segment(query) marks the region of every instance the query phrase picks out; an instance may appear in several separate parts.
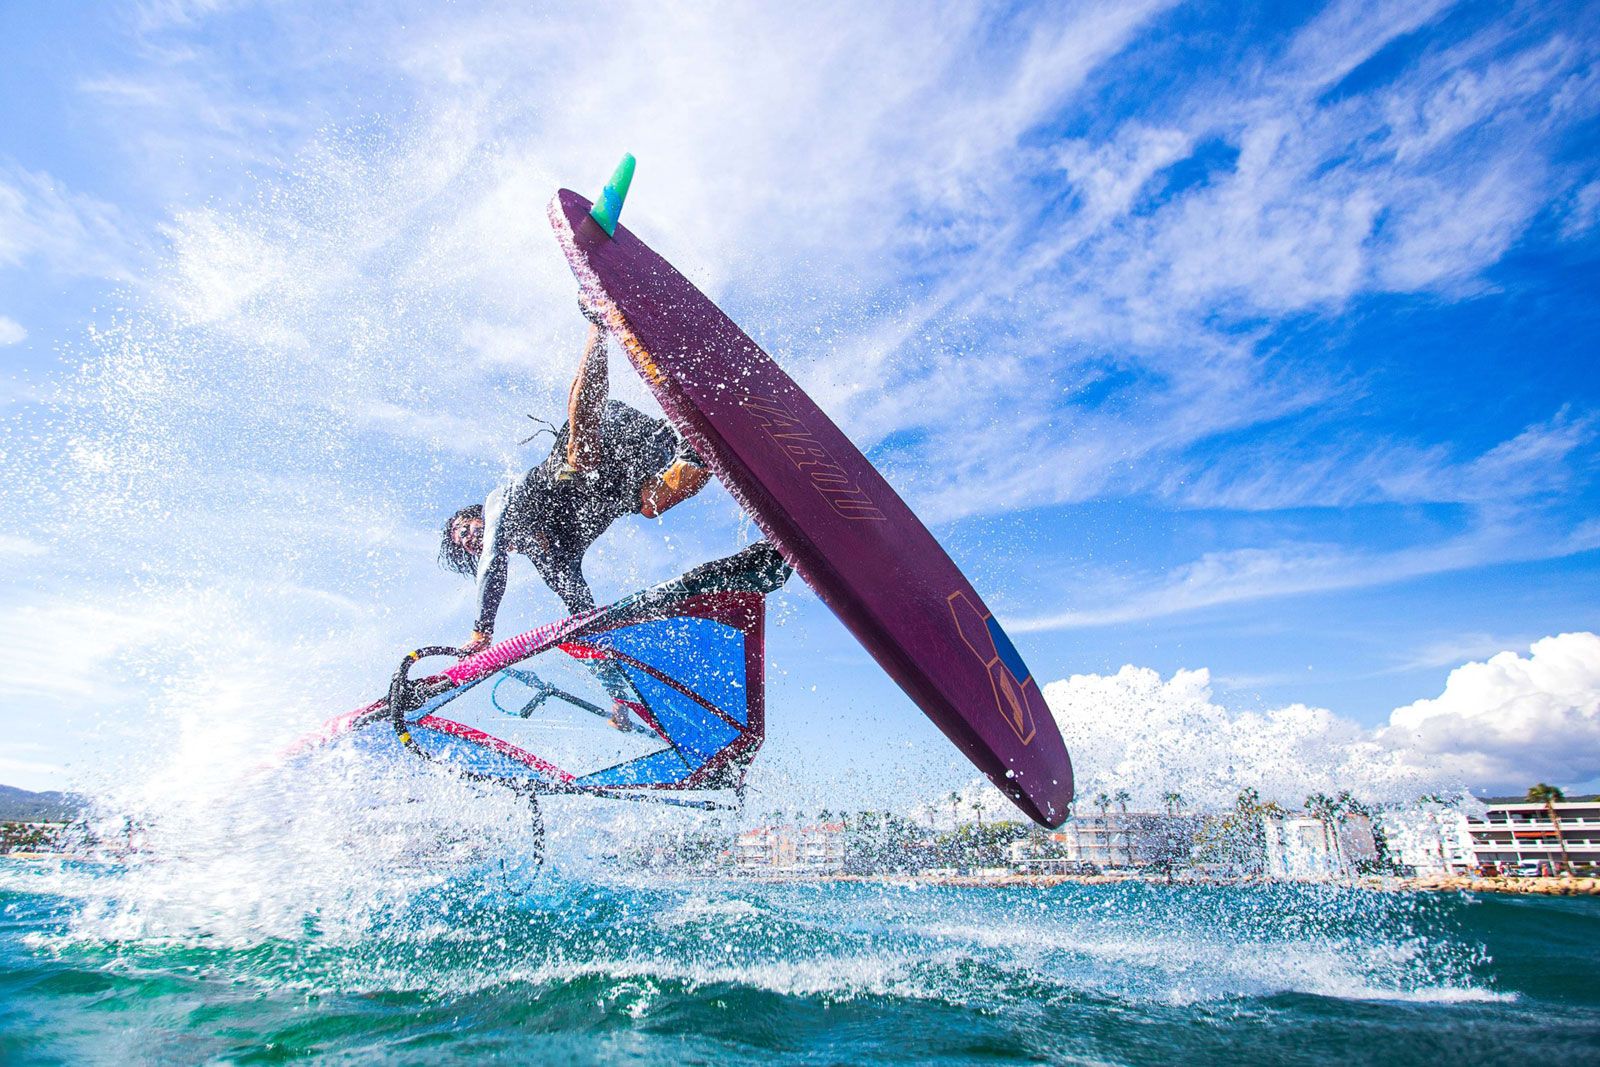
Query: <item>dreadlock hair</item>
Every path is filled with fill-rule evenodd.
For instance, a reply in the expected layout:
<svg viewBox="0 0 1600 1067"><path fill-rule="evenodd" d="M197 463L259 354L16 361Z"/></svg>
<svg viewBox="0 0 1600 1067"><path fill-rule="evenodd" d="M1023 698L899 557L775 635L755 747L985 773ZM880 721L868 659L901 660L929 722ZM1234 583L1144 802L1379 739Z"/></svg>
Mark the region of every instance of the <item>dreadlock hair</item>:
<svg viewBox="0 0 1600 1067"><path fill-rule="evenodd" d="M470 577L475 576L477 569L477 557L455 542L451 535L453 526L458 519L484 519L484 509L482 504L474 504L460 509L449 517L443 527L441 545L438 560L442 568Z"/></svg>

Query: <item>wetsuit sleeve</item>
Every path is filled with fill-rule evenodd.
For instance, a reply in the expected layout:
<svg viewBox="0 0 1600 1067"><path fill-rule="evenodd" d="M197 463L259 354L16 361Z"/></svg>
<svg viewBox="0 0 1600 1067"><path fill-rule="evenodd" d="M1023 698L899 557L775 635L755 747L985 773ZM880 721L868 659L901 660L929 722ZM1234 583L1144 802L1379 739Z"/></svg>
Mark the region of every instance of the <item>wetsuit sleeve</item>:
<svg viewBox="0 0 1600 1067"><path fill-rule="evenodd" d="M690 443L674 429L675 447L673 454L663 469L667 469L681 461L703 468L707 465Z"/></svg>
<svg viewBox="0 0 1600 1067"><path fill-rule="evenodd" d="M536 552L530 555L543 579L561 600L569 613L574 615L593 609L595 605L594 596L582 574L581 558L566 560L552 559L549 554Z"/></svg>
<svg viewBox="0 0 1600 1067"><path fill-rule="evenodd" d="M474 629L482 634L492 634L497 613L506 588L509 565L509 558L503 526L509 494L504 488L491 494L485 504L485 523L484 542L479 559L477 578L478 608Z"/></svg>

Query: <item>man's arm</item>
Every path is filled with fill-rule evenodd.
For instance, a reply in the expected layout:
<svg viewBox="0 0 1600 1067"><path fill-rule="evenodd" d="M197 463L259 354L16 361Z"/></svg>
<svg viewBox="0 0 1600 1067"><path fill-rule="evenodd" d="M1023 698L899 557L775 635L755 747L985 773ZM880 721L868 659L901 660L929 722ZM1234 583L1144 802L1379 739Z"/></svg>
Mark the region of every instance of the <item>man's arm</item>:
<svg viewBox="0 0 1600 1067"><path fill-rule="evenodd" d="M475 636L492 637L496 615L507 585L509 565L508 555L503 551L495 556L483 558L478 577L478 611L474 624Z"/></svg>
<svg viewBox="0 0 1600 1067"><path fill-rule="evenodd" d="M575 471L593 470L600 461L599 440L600 418L608 392L608 358L606 334L598 319L591 319L591 326L579 367L569 394L569 435L567 453L567 465Z"/></svg>
<svg viewBox="0 0 1600 1067"><path fill-rule="evenodd" d="M461 647L463 652L475 652L491 644L496 616L507 585L509 566L509 556L502 527L510 493L503 487L490 495L485 505L484 541L478 561L477 582L478 610L471 638Z"/></svg>
<svg viewBox="0 0 1600 1067"><path fill-rule="evenodd" d="M656 518L666 511L694 495L709 481L710 475L707 469L680 458L659 475L657 479L645 485L640 493L640 513L649 518Z"/></svg>
<svg viewBox="0 0 1600 1067"><path fill-rule="evenodd" d="M696 494L710 480L710 474L700 456L682 435L678 435L676 449L670 462L657 476L655 480L645 485L640 492L640 513L649 518L656 518L666 511Z"/></svg>
<svg viewBox="0 0 1600 1067"><path fill-rule="evenodd" d="M596 605L592 592L582 573L581 560L561 561L552 558L545 552L536 552L530 555L536 568L546 583L562 602L569 614L575 615L593 609Z"/></svg>

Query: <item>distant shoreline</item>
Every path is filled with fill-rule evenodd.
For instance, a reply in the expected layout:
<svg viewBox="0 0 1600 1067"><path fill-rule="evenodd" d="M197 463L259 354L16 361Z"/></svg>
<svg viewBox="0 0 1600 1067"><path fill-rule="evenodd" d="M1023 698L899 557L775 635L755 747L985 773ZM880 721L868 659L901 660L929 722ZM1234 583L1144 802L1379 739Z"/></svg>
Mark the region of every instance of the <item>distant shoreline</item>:
<svg viewBox="0 0 1600 1067"><path fill-rule="evenodd" d="M1333 880L1322 882L1276 881L1241 879L1177 878L1170 882L1165 878L1130 875L1006 874L978 875L926 875L909 873L896 875L834 875L754 877L742 876L746 880L761 882L859 882L959 888L1048 888L1064 884L1105 885L1136 883L1162 885L1226 887L1248 885L1330 885L1392 892L1425 891L1475 892L1559 896L1600 896L1600 878L1556 877L1482 878L1457 875L1402 878L1364 877L1352 882Z"/></svg>
<svg viewBox="0 0 1600 1067"><path fill-rule="evenodd" d="M1157 885L1224 887L1274 885L1330 885L1390 892L1469 892L1553 896L1600 896L1600 877L1474 877L1459 875L1441 875L1417 877L1364 877L1355 881L1270 881L1258 879L1165 878L1126 874L1075 875L1063 874L923 874L909 873L876 875L775 873L765 877L743 872L715 871L655 871L662 875L698 877L721 874L734 880L760 884L868 883L925 887L966 888L1049 888L1061 885L1111 885L1137 883ZM104 862L105 857L89 857L71 853L14 851L0 854L0 860Z"/></svg>

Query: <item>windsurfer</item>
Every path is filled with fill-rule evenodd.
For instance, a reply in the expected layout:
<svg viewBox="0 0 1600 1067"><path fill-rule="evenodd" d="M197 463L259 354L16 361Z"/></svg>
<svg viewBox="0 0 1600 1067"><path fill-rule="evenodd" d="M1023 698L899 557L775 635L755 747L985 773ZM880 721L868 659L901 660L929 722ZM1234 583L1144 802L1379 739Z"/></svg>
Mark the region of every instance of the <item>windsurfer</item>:
<svg viewBox="0 0 1600 1067"><path fill-rule="evenodd" d="M579 304L591 326L582 359L569 394L568 419L557 431L551 453L518 481L496 489L483 504L462 508L449 518L442 532L441 565L477 579L478 611L472 635L460 650L467 655L491 644L495 618L506 588L510 552L527 554L543 579L573 615L594 608L595 600L582 571L582 558L592 543L617 519L634 513L653 519L697 493L710 478L701 460L664 419L654 419L620 401L608 399L607 336L600 316Z"/></svg>

